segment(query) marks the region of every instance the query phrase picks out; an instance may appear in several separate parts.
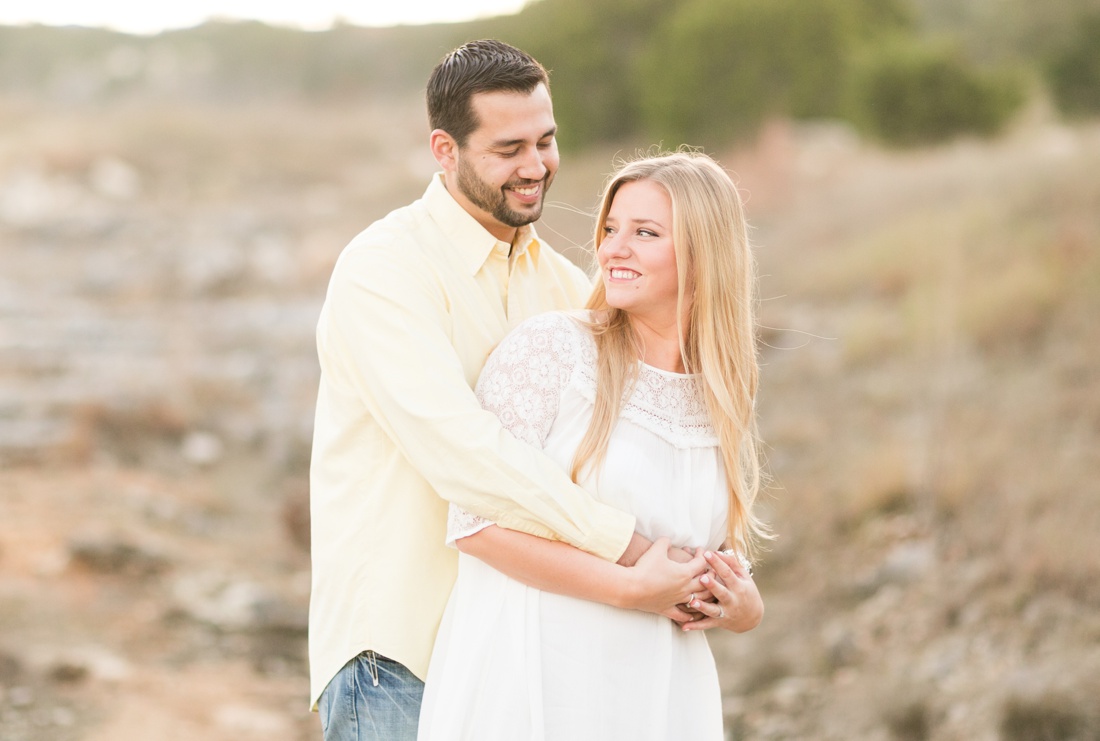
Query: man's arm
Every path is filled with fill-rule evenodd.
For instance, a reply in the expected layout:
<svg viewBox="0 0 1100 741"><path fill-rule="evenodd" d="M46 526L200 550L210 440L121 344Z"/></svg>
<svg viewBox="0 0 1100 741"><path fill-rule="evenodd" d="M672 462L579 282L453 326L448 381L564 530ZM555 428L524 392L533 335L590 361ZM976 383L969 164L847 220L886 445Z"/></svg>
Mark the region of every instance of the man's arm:
<svg viewBox="0 0 1100 741"><path fill-rule="evenodd" d="M569 480L567 474L546 455L509 435L495 415L480 408L450 338L452 317L438 275L422 261L403 256L398 248L355 247L344 252L334 273L318 329L318 348L323 370L335 384L358 398L407 460L440 495L467 510L508 527L542 537L557 538L612 562L622 557L633 535L635 518L599 502Z"/></svg>
<svg viewBox="0 0 1100 741"><path fill-rule="evenodd" d="M642 556L653 546L653 542L635 532L632 536L626 548L616 563L620 565L629 567L635 565Z"/></svg>

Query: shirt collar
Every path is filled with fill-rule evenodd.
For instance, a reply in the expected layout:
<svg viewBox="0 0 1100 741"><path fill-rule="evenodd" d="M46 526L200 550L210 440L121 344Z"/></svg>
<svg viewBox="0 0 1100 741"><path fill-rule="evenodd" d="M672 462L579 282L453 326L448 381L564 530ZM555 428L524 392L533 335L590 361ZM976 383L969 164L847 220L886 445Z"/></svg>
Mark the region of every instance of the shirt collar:
<svg viewBox="0 0 1100 741"><path fill-rule="evenodd" d="M499 241L489 232L453 198L444 184L442 171L434 175L422 199L431 217L450 239L453 247L461 253L462 259L471 274L477 273L488 259ZM515 241L516 257L529 253L536 269L538 265L540 242L534 226L529 224L518 229Z"/></svg>

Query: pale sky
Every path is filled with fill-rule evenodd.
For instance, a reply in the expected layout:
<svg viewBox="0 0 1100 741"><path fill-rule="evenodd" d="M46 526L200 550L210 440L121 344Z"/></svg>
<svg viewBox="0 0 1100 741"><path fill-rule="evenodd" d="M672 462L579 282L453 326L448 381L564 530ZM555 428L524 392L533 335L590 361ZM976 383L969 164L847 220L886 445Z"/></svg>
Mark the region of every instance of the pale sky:
<svg viewBox="0 0 1100 741"><path fill-rule="evenodd" d="M132 33L155 33L168 28L183 28L197 25L211 18L252 19L280 25L289 25L318 30L330 27L334 21L341 18L354 25L375 26L459 21L517 12L526 0L195 0L159 2L155 0L143 2L131 0L26 0L22 2L3 0L0 4L0 25L18 25L27 24L101 26Z"/></svg>

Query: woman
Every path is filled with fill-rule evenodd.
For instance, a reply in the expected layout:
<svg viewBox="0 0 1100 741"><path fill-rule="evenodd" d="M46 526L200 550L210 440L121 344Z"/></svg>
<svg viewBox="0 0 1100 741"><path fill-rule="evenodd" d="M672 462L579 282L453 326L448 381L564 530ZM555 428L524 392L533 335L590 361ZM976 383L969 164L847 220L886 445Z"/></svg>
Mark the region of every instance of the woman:
<svg viewBox="0 0 1100 741"><path fill-rule="evenodd" d="M715 666L703 630L712 627L744 630L730 617L739 600L760 599L747 570L735 558L723 559L715 551L725 544L746 555L765 530L751 512L760 479L753 405L757 384L753 307L753 263L739 194L725 171L703 154L679 152L629 162L610 179L602 200L596 235L600 280L585 312L547 314L525 322L505 339L489 359L478 384L478 398L518 437L542 448L603 501L635 514L638 532L657 543L643 559L656 569L666 542L687 549L702 547L709 571L695 581L710 593L679 593L666 604L638 603L632 581L638 572L598 560L562 545L505 530L453 508L448 534L461 551L458 576L433 653L420 724L420 739L694 739L722 739L721 701ZM673 602L688 602L695 615L690 619Z"/></svg>

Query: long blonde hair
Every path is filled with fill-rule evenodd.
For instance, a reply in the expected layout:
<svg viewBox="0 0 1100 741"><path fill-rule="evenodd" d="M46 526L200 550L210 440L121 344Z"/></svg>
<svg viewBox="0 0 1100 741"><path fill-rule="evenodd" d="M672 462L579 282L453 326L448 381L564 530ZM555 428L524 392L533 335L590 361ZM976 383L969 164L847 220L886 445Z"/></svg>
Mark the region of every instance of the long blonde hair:
<svg viewBox="0 0 1100 741"><path fill-rule="evenodd" d="M647 179L666 189L672 204L672 232L678 276L677 315L689 317L685 329L680 330L680 350L687 373L698 374L711 422L716 433L726 474L729 503L729 539L735 548L751 557L756 549L755 540L771 537L765 525L753 514L753 505L763 481L754 404L758 385L758 366L755 341L755 267L740 195L728 174L710 157L694 151L682 150L629 161L611 176L604 190L596 226L595 244L598 249L612 201L622 184ZM596 402L591 423L575 454L571 473L575 481L586 466L598 467L603 459L624 398L633 387L639 370L640 345L627 313L607 305L603 282L599 280L586 308L593 310L591 326L598 350Z"/></svg>

